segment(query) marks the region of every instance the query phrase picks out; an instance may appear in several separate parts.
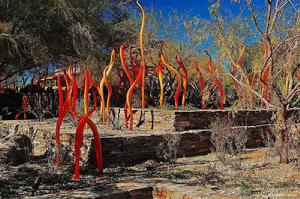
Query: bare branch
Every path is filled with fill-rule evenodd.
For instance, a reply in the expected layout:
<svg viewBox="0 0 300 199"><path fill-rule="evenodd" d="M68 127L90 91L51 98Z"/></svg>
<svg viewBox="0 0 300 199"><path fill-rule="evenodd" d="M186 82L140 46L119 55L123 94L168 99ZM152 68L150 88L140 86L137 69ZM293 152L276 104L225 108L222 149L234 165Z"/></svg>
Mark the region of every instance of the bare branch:
<svg viewBox="0 0 300 199"><path fill-rule="evenodd" d="M300 90L298 89L300 85L300 82L298 82L290 93L287 97L286 101L287 100L288 103Z"/></svg>
<svg viewBox="0 0 300 199"><path fill-rule="evenodd" d="M265 67L272 56L275 52L281 48L283 44L292 40L298 37L300 37L300 34L296 35L292 37L289 38L289 36L286 36L286 37L281 43L277 45L278 46L274 48L276 49L272 50L272 51L268 56L265 61L264 66L263 64L263 68Z"/></svg>
<svg viewBox="0 0 300 199"><path fill-rule="evenodd" d="M275 7L275 11L272 22L270 28L269 33L271 36L273 32L272 31L275 26L278 16L280 12L290 0L287 0L283 2L282 5L278 5L280 4L277 2Z"/></svg>
<svg viewBox="0 0 300 199"><path fill-rule="evenodd" d="M257 92L245 84L236 79L232 74L228 73L225 73L230 76L235 80L236 80L236 82L247 89L248 89L254 94L262 100L268 108L277 108L277 107L269 102L265 99Z"/></svg>
<svg viewBox="0 0 300 199"><path fill-rule="evenodd" d="M267 23L266 21L267 25L266 23L265 35L268 35L269 33L269 29L270 23L272 12L272 0L271 0L269 1L268 2L268 10L267 14L268 12L267 17ZM276 2L277 5L278 1L278 0Z"/></svg>
<svg viewBox="0 0 300 199"><path fill-rule="evenodd" d="M4 78L0 79L0 83L4 81L5 81L13 76L18 73L19 73L19 70L14 70L16 71L13 71L7 74Z"/></svg>
<svg viewBox="0 0 300 199"><path fill-rule="evenodd" d="M298 37L300 37L300 34L296 34L298 35L295 35L289 38L289 36L286 36L284 40L280 43L279 42L278 46L271 52L274 53L285 43L297 38Z"/></svg>
<svg viewBox="0 0 300 199"><path fill-rule="evenodd" d="M246 1L248 5L249 9L251 12L252 17L255 24L255 26L258 31L261 35L262 37L266 37L265 36L261 28L259 27L257 19L255 15L255 12L253 8L252 1L253 0L246 0Z"/></svg>

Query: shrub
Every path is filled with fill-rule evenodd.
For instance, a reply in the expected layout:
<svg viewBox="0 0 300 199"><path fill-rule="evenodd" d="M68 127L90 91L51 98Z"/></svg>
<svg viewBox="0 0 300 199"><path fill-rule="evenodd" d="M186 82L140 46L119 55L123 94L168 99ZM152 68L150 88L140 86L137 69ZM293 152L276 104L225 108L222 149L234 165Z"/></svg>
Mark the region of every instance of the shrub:
<svg viewBox="0 0 300 199"><path fill-rule="evenodd" d="M178 151L179 143L180 145L181 135L179 134L165 134L167 135L163 135L163 137L158 146L156 149L156 151L157 157L167 162L172 163L176 162L177 155Z"/></svg>
<svg viewBox="0 0 300 199"><path fill-rule="evenodd" d="M240 156L244 149L245 149L245 145L248 139L248 136L246 130L247 129L234 127L234 123L230 120L227 120L218 118L210 125L211 133L211 141L214 147L213 149L216 153L218 160L220 160L223 164L230 165L236 169L240 169L241 167L241 160Z"/></svg>

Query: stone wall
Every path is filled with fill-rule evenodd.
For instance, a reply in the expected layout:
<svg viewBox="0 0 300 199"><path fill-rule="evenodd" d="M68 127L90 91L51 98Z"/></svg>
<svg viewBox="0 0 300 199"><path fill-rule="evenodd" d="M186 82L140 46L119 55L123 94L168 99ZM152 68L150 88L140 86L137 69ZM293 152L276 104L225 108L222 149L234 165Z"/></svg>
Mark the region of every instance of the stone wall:
<svg viewBox="0 0 300 199"><path fill-rule="evenodd" d="M102 130L103 126L99 126L103 148L104 167L108 167L118 165L134 165L151 159L160 160L161 158L157 151L163 151L168 152L168 148L161 148L161 144L167 140L171 140L175 137L169 135L176 135L180 137L178 146L168 147L172 149L177 148L177 157L194 156L209 153L212 147L209 128L211 122L218 118L235 120L236 125L240 128L246 128L250 137L247 147L257 147L262 146L261 132L269 132L275 117L273 117L274 112L267 110L260 110L250 111L242 110L234 112L230 111L208 111L169 111L153 109L147 109L145 112L145 121L143 125L138 128L135 126L133 131L124 130L113 133L108 133ZM36 128L49 131L49 134L55 135L55 125L49 120L41 122L18 121L18 125L23 127L32 126L35 130ZM68 134L74 136L75 131L75 127L69 128L65 122L61 130L62 136ZM116 117L123 122L124 113L123 109L114 108ZM134 124L138 124L141 113L140 110L135 110ZM0 123L10 124L10 128L14 129L16 124L14 121L1 121ZM94 153L90 153L90 161L94 162ZM85 131L86 138L91 138L92 134ZM295 109L292 113L299 113Z"/></svg>
<svg viewBox="0 0 300 199"><path fill-rule="evenodd" d="M178 111L174 110L148 109L144 109L145 122L141 126L137 128L136 126L139 122L141 117L141 109L134 109L134 128L136 129L148 131L151 130L159 130L182 131L200 129L209 129L210 124L218 118L223 119L228 119L233 120L236 126L267 126L274 123L276 118L275 115L275 111L263 109L257 110L240 110L236 111L228 110L191 110L187 111L179 110ZM114 108L114 112L118 113L118 117L121 122L124 122L124 108ZM288 114L298 117L299 115L299 110L295 109L288 112ZM297 117L295 120L298 121Z"/></svg>
<svg viewBox="0 0 300 199"><path fill-rule="evenodd" d="M223 119L229 119L234 121L237 126L267 126L274 123L276 118L274 111L262 109L263 110L241 110L237 111L223 110L215 110L193 111L177 111L173 114L175 114L174 127L176 131L182 131L194 129L208 129L211 123L218 118ZM298 122L299 110L295 109L296 110L291 110L287 113L291 116L295 116L294 120Z"/></svg>
<svg viewBox="0 0 300 199"><path fill-rule="evenodd" d="M104 167L119 166L128 166L138 164L150 160L162 161L162 158L159 152L170 153L170 150L174 150L175 145L170 148L166 147L161 147L160 143L170 139L174 139L174 134L180 137L177 150L177 157L190 157L209 153L213 147L210 138L211 133L207 130L192 130L190 131L165 133L161 134L123 136L117 137L105 137L101 139L103 154ZM249 127L247 130L250 136L250 137L246 147L253 148L264 146L260 135L261 132L268 131L264 128ZM89 164L95 164L95 156L93 151L89 158ZM94 149L93 145L90 149Z"/></svg>

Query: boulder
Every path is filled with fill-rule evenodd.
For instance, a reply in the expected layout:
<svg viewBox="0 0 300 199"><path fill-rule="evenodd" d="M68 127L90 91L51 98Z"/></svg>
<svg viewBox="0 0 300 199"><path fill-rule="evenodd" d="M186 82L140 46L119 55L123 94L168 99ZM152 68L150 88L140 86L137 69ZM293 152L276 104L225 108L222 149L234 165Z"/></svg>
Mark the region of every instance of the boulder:
<svg viewBox="0 0 300 199"><path fill-rule="evenodd" d="M25 163L29 160L32 154L32 144L30 139L27 135L20 134L11 136L0 142L0 163L3 164L8 164L17 165Z"/></svg>

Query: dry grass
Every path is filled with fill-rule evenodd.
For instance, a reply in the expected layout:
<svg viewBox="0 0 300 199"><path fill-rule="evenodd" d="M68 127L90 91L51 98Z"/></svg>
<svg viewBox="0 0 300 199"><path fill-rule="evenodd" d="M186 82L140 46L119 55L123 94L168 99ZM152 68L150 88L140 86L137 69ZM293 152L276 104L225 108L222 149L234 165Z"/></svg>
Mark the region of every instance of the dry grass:
<svg viewBox="0 0 300 199"><path fill-rule="evenodd" d="M300 187L300 173L297 164L293 163L286 165L282 165L278 164L278 158L271 157L266 155L266 149L256 151L240 155L242 156L243 162L243 167L241 170L237 170L228 165L222 164L218 159L217 154L210 154L206 156L179 160L178 162L184 163L193 161L194 162L203 162L203 164L193 164L186 166L181 166L176 169L181 172L187 172L185 171L193 172L195 175L200 172L204 173L204 175L209 175L213 172L218 174L223 180L223 181L218 188L217 193L225 193L229 196L237 196L240 198L247 198L251 197L256 198L266 197L268 196L272 198L283 198L289 195L295 195ZM213 171L211 166L213 161L215 164ZM198 176L198 178L202 178L202 176Z"/></svg>

